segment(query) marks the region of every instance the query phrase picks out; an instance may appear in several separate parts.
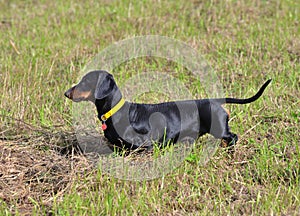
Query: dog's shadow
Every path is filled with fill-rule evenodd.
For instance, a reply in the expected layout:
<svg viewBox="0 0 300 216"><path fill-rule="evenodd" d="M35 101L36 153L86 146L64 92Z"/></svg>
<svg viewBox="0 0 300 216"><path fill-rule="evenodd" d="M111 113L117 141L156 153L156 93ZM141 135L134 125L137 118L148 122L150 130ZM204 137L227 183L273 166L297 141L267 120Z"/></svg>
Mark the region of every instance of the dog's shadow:
<svg viewBox="0 0 300 216"><path fill-rule="evenodd" d="M85 131L80 134L72 132L67 132L56 135L60 140L59 148L55 149L62 155L76 161L76 157L85 157L89 164L96 169L101 170L101 173L105 173L120 179L137 181L144 180L150 180L165 175L181 165L185 161L205 166L217 150L219 145L219 140L213 138L212 136L208 137L203 137L202 140L198 140L192 144L190 143L178 143L173 145L171 144L163 148L148 150L147 149L139 151L132 150L127 154L121 153L115 149L113 150L111 145L101 133L96 133L96 131L88 133Z"/></svg>

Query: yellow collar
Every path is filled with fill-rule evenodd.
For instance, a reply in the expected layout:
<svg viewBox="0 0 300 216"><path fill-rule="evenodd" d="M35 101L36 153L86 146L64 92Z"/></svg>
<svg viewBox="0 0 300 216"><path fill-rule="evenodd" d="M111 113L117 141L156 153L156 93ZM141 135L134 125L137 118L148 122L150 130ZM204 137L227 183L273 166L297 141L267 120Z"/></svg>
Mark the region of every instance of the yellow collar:
<svg viewBox="0 0 300 216"><path fill-rule="evenodd" d="M105 122L105 121L113 115L124 105L125 101L122 97L121 100L110 110L106 113L101 116L101 120Z"/></svg>

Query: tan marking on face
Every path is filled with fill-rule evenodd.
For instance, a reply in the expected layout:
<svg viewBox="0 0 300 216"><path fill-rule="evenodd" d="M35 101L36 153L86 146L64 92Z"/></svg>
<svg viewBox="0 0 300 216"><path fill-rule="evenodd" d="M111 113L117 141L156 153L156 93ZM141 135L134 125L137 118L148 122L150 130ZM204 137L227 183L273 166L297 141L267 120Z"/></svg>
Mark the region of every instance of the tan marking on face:
<svg viewBox="0 0 300 216"><path fill-rule="evenodd" d="M73 92L73 99L78 99L82 98L87 99L90 97L91 93L91 91L80 91L76 90L76 87Z"/></svg>

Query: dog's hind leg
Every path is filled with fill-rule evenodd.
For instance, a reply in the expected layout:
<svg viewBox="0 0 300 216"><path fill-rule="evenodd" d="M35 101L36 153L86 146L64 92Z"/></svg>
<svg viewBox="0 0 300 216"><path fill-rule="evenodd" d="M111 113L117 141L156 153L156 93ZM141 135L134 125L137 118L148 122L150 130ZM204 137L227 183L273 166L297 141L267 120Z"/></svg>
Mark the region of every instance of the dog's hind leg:
<svg viewBox="0 0 300 216"><path fill-rule="evenodd" d="M222 147L227 148L231 148L235 145L238 140L238 136L230 131L230 128L228 124L229 118L229 116L227 112L223 109L219 109L219 107L216 107L211 117L211 125L210 134L212 134L215 138L220 139L222 140L221 145Z"/></svg>

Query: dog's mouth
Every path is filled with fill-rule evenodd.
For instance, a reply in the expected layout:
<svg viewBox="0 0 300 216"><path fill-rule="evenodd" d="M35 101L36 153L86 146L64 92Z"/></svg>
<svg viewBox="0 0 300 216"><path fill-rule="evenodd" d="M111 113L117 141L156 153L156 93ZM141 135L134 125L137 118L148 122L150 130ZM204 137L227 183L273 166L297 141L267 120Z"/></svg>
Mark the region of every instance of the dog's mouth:
<svg viewBox="0 0 300 216"><path fill-rule="evenodd" d="M86 100L83 98L73 98L72 101L75 102L80 102Z"/></svg>

